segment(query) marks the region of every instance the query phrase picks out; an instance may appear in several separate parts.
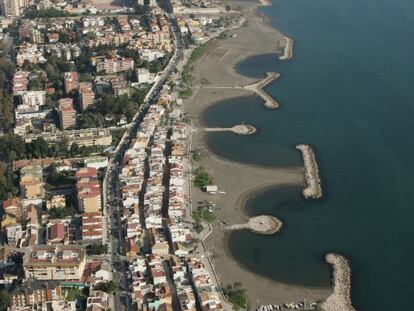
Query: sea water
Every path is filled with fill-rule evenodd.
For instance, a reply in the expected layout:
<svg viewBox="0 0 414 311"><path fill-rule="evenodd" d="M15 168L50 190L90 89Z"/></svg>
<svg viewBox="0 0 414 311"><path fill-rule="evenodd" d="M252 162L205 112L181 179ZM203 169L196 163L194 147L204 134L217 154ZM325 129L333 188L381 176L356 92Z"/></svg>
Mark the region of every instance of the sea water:
<svg viewBox="0 0 414 311"><path fill-rule="evenodd" d="M282 187L258 193L247 201L246 211L251 214L273 214L285 222L282 231L273 237L258 236L244 231L231 233L229 245L232 255L248 269L283 282L309 286L328 286L330 282L330 268L323 260L324 255L335 250L350 259L352 270L352 300L357 309L365 311L394 310L414 310L414 135L414 0L276 0L272 6L260 10L270 18L272 25L295 40L293 60L286 62L277 61L276 55L262 55L248 59L237 66L237 70L245 75L264 77L265 72L276 71L281 73L281 77L265 89L281 104L277 110L267 110L257 97L241 97L222 102L207 111L203 119L208 125L229 126L243 121L258 127L258 132L251 136L238 136L228 133L211 133L208 138L209 147L223 157L241 162L280 167L292 167L301 165L301 157L294 147L300 143L311 144L315 149L323 181L324 199L317 201L303 200L300 187Z"/></svg>

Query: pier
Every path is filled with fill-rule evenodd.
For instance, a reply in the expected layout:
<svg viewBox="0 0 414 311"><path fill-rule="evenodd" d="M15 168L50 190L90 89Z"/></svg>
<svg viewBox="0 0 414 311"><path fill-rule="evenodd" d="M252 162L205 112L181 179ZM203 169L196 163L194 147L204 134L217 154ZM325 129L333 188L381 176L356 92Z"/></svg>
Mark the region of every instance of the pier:
<svg viewBox="0 0 414 311"><path fill-rule="evenodd" d="M205 131L208 132L231 132L235 134L242 135L250 135L256 132L257 131L255 127L251 125L239 124L229 128L205 128Z"/></svg>
<svg viewBox="0 0 414 311"><path fill-rule="evenodd" d="M301 151L305 170L305 178L307 186L303 191L303 196L307 199L311 199L309 198L316 199L322 197L322 193L321 182L319 174L318 163L317 165L315 153L310 145L301 144L296 146L296 149Z"/></svg>
<svg viewBox="0 0 414 311"><path fill-rule="evenodd" d="M293 56L293 46L294 40L288 37L285 37L284 40L285 40L284 49L284 53L279 58L279 60L290 60Z"/></svg>
<svg viewBox="0 0 414 311"><path fill-rule="evenodd" d="M351 271L350 266L348 260L344 257L338 254L330 253L325 258L326 262L332 266L333 272L333 292L321 306L322 310L327 311L356 311L351 302Z"/></svg>
<svg viewBox="0 0 414 311"><path fill-rule="evenodd" d="M248 222L244 224L233 225L226 228L228 230L249 230L254 233L258 234L267 235L271 235L279 232L282 226L282 222L278 218L271 216L266 215L263 215L250 218Z"/></svg>
<svg viewBox="0 0 414 311"><path fill-rule="evenodd" d="M244 86L244 88L251 91L255 93L264 100L265 103L264 106L270 109L274 109L279 107L279 105L276 100L271 97L268 93L264 91L264 87L267 86L267 85L280 77L280 74L275 72L268 72L266 77L260 81L256 83Z"/></svg>

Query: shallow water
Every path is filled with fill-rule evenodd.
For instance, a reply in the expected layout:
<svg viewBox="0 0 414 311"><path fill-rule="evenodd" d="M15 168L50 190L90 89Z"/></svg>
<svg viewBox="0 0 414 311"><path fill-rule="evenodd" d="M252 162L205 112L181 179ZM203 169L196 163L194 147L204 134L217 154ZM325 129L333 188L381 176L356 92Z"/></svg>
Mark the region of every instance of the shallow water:
<svg viewBox="0 0 414 311"><path fill-rule="evenodd" d="M270 213L284 220L284 228L279 235L271 237L256 236L247 232L234 232L230 239L230 250L237 260L254 271L285 282L316 286L329 284L329 267L322 262L323 254L336 250L351 259L353 272L353 301L358 310L412 310L414 300L412 280L414 273L412 262L414 258L414 193L411 189L414 178L413 149L414 113L414 17L414 1L366 0L279 0L274 6L261 10L271 18L274 26L295 39L294 59L288 62L278 62L272 54L250 58L236 67L239 72L257 77L268 71L276 71L282 74L281 78L267 87L267 91L275 97L282 106L275 111L265 110L257 97L243 97L225 101L209 109L203 119L208 125L221 126L244 122L257 126L259 132L247 138L227 133L210 134L207 142L213 151L232 160L271 166L293 166L301 164L300 154L293 147L299 143L308 143L315 147L322 175L326 195L323 200L315 202L302 200L300 193L301 189L295 187L274 189L258 194L247 203L247 211L253 214Z"/></svg>

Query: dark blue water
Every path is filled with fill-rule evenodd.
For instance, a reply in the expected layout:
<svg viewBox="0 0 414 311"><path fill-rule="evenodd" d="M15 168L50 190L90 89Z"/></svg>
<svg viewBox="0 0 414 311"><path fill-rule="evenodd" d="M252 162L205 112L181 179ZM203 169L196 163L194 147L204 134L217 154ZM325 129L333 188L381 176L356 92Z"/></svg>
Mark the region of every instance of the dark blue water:
<svg viewBox="0 0 414 311"><path fill-rule="evenodd" d="M250 199L247 204L247 211L252 214L270 213L279 217L286 223L281 234L273 237L256 236L246 232L235 232L230 239L230 250L237 260L255 272L289 283L319 286L329 284L329 268L322 262L323 255L331 251L343 253L352 261L353 277L353 302L358 309L367 311L390 310L414 310L414 266L414 192L412 188L414 184L414 56L414 1L410 0L278 0L273 7L262 9L270 18L274 26L295 39L294 58L291 62L277 62L272 55L254 57L238 65L237 69L242 73L256 77L273 70L281 73L282 77L268 87L267 91L279 101L282 107L274 111L265 110L256 97L236 98L213 107L205 114L205 123L217 125L230 125L243 120L260 128L257 134L247 137L215 133L208 140L210 148L222 156L236 161L275 166L295 166L301 163L295 145L303 142L315 146L327 196L321 202L311 202L301 199L299 188L283 188L267 190Z"/></svg>

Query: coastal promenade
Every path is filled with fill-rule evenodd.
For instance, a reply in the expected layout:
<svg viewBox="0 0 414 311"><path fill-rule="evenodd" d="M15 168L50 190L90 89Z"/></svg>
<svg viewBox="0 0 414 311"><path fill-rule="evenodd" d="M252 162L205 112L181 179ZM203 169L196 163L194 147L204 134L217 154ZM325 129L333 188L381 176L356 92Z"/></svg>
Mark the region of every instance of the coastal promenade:
<svg viewBox="0 0 414 311"><path fill-rule="evenodd" d="M301 144L296 146L296 149L302 152L303 161L305 170L305 179L307 186L303 191L303 196L307 199L317 199L322 197L322 192L321 181L320 179L318 165L316 161L316 157L314 152L310 145Z"/></svg>
<svg viewBox="0 0 414 311"><path fill-rule="evenodd" d="M205 128L204 130L207 132L231 132L235 134L242 135L250 135L256 132L257 131L255 127L251 125L240 124L229 128Z"/></svg>
<svg viewBox="0 0 414 311"><path fill-rule="evenodd" d="M280 231L282 227L282 222L275 217L266 215L262 215L250 218L247 223L242 224L238 224L227 227L226 230L249 230L256 234L268 235L272 235Z"/></svg>
<svg viewBox="0 0 414 311"><path fill-rule="evenodd" d="M321 306L322 310L327 311L356 311L351 302L351 269L349 263L347 259L341 255L335 253L331 253L325 256L326 262L332 266L333 272L333 292Z"/></svg>

